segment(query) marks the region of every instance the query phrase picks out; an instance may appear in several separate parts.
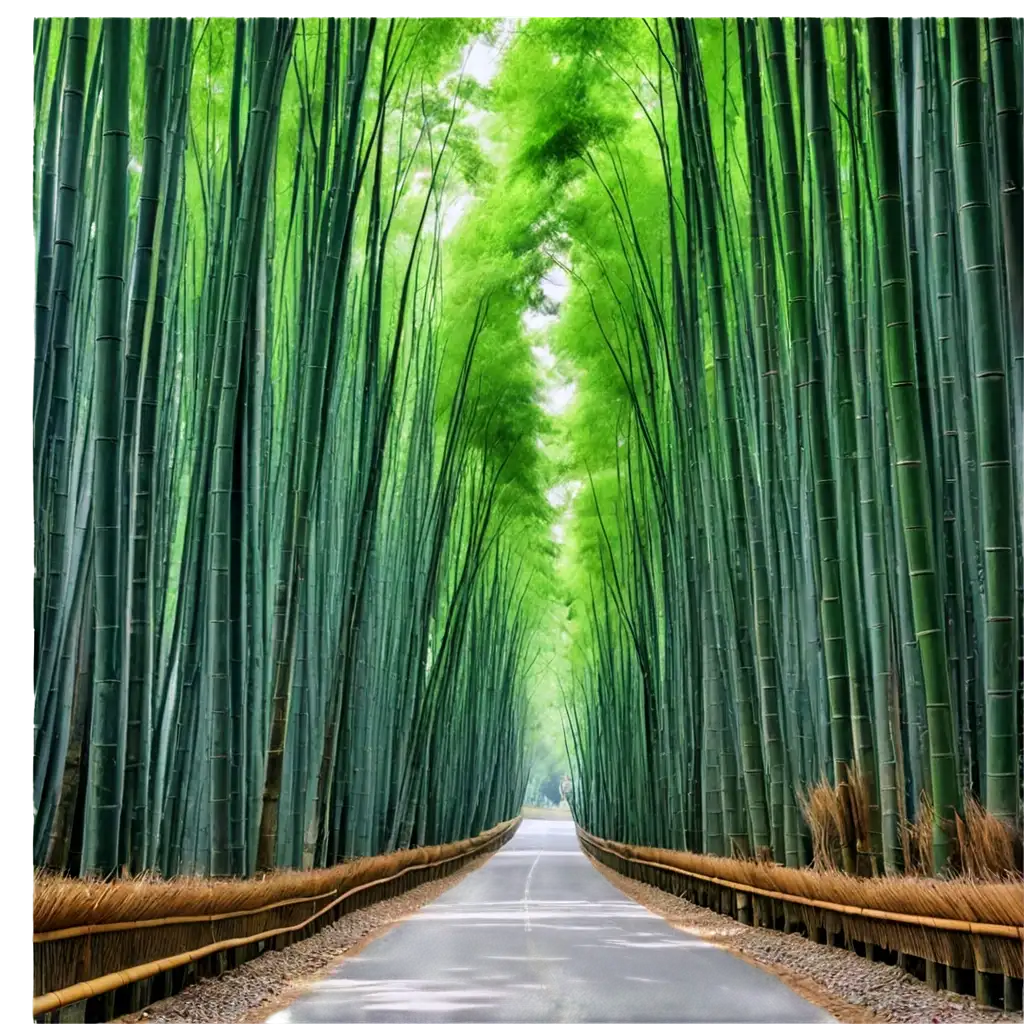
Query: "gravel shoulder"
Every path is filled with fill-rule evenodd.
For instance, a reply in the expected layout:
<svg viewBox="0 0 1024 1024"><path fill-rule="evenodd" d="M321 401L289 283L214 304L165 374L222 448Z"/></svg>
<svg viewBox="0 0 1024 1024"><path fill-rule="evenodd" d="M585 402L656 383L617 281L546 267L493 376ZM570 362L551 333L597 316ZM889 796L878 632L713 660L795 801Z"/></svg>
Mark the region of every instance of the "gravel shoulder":
<svg viewBox="0 0 1024 1024"><path fill-rule="evenodd" d="M458 871L446 877L427 882L401 895L349 913L310 938L292 945L281 951L270 951L218 977L203 979L174 996L153 1004L141 1011L116 1018L122 1024L256 1024L286 1006L305 991L310 984L329 972L343 958L356 952L405 917L436 899L486 862L494 854L486 854L471 861Z"/></svg>
<svg viewBox="0 0 1024 1024"><path fill-rule="evenodd" d="M872 1024L877 1021L892 1024L969 1024L1020 1021L1022 1017L979 1006L973 997L946 992L932 992L926 985L895 966L871 962L848 950L824 946L799 935L752 927L641 882L622 876L591 859L595 867L618 889L677 928L704 939L765 970L772 972L802 997L824 1009L845 1024Z"/></svg>

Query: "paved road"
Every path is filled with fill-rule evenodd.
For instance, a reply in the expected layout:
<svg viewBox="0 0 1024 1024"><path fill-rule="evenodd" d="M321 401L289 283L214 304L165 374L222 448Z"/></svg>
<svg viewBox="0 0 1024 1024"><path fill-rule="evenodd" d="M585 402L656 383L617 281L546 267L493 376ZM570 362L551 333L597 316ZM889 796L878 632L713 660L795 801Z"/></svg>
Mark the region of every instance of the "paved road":
<svg viewBox="0 0 1024 1024"><path fill-rule="evenodd" d="M672 926L624 896L595 869L579 850L572 821L525 820L511 842L456 886L379 937L285 1009L270 1018L270 1022L492 1022L830 1022L831 1016L797 996L775 977Z"/></svg>

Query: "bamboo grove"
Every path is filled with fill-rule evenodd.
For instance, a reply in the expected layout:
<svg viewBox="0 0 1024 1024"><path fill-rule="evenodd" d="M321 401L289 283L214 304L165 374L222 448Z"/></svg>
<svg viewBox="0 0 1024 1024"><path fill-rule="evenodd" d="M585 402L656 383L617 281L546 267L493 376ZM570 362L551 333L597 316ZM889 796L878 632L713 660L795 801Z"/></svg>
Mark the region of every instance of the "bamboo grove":
<svg viewBox="0 0 1024 1024"><path fill-rule="evenodd" d="M333 864L343 859L470 836L516 815L528 771L523 730L535 612L526 597L545 555L546 510L534 437L542 425L519 318L532 301L537 268L526 248L469 276L457 254L473 240L473 215L449 239L448 214L455 197L485 183L487 170L472 120L481 89L460 69L464 47L487 27L474 21L87 19L37 20L34 33L36 295L34 380L35 624L34 858L37 866L97 877L119 872L230 875Z"/></svg>
<svg viewBox="0 0 1024 1024"><path fill-rule="evenodd" d="M561 263L572 284L553 343L579 375L579 403L569 427L582 492L574 514L568 601L575 669L565 686L576 820L597 835L635 844L810 863L814 794L824 782L839 803L838 867L859 874L968 868L964 823L977 815L1012 843L1021 820L1021 666L1024 355L1022 351L1021 22L1006 20L681 20L531 23L507 61L507 107L525 126L522 172L560 182ZM929 844L911 844L915 822L932 822Z"/></svg>
<svg viewBox="0 0 1024 1024"><path fill-rule="evenodd" d="M1020 840L1024 591L1024 329L1022 325L1022 26L1019 20L591 19L37 20L34 35L35 348L33 390L35 680L34 853L37 866L86 875L144 871L242 876L466 837L515 815L535 763L555 764L551 707L561 700L577 822L598 836L630 843L878 873L985 869L971 845L977 828L1012 858ZM466 72L481 41L495 54L493 80ZM556 410L543 400L546 379L570 397Z"/></svg>

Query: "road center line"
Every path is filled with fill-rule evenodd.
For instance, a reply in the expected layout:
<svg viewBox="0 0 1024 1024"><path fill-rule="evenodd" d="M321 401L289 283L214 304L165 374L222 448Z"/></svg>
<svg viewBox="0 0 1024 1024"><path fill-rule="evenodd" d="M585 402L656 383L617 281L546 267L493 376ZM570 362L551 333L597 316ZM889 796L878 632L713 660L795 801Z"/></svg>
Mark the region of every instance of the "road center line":
<svg viewBox="0 0 1024 1024"><path fill-rule="evenodd" d="M525 929L528 933L531 929L529 911L529 889L533 873L541 857L542 853L539 851L528 873L525 884L523 904L525 917Z"/></svg>

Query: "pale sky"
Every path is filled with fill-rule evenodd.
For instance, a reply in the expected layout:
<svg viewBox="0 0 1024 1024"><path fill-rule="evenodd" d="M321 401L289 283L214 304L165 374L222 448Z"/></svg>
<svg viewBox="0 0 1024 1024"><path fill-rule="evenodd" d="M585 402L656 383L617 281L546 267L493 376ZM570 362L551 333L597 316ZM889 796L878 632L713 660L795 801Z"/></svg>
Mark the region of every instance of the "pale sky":
<svg viewBox="0 0 1024 1024"><path fill-rule="evenodd" d="M473 78L482 86L488 86L496 75L500 64L500 60L504 50L510 42L515 23L515 19L504 19L498 29L495 46L480 37L463 50L465 73Z"/></svg>
<svg viewBox="0 0 1024 1024"><path fill-rule="evenodd" d="M545 381L539 405L550 415L556 416L564 413L571 404L576 392L576 382L566 378L557 370L557 359L547 343L542 337L537 344L532 345L531 350ZM559 307L570 289L568 278L561 266L555 265L546 272L540 283L541 290L547 300ZM543 334L546 328L559 320L559 311L549 314L530 308L523 315L522 321L527 334Z"/></svg>

